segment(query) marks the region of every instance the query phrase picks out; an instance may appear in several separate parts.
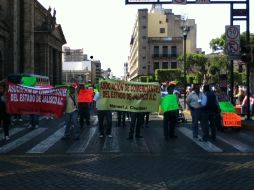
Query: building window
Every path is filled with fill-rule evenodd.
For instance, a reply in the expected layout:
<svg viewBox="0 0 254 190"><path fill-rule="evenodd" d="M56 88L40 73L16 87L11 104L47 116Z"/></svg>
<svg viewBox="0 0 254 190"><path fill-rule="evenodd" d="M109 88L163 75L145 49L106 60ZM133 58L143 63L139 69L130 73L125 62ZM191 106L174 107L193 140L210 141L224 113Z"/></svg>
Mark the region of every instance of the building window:
<svg viewBox="0 0 254 190"><path fill-rule="evenodd" d="M144 26L141 28L145 29L148 27Z"/></svg>
<svg viewBox="0 0 254 190"><path fill-rule="evenodd" d="M160 33L165 33L165 28L160 28Z"/></svg>
<svg viewBox="0 0 254 190"><path fill-rule="evenodd" d="M144 60L147 58L145 56L141 58Z"/></svg>
<svg viewBox="0 0 254 190"><path fill-rule="evenodd" d="M146 39L146 36L143 36L143 39Z"/></svg>
<svg viewBox="0 0 254 190"><path fill-rule="evenodd" d="M142 49L146 49L146 46L142 46Z"/></svg>
<svg viewBox="0 0 254 190"><path fill-rule="evenodd" d="M159 69L159 62L154 62L154 71L157 69Z"/></svg>
<svg viewBox="0 0 254 190"><path fill-rule="evenodd" d="M162 21L159 21L159 24L162 24Z"/></svg>
<svg viewBox="0 0 254 190"><path fill-rule="evenodd" d="M175 46L171 46L171 56L173 57L177 57L177 47Z"/></svg>
<svg viewBox="0 0 254 190"><path fill-rule="evenodd" d="M154 57L159 57L159 46L154 46Z"/></svg>
<svg viewBox="0 0 254 190"><path fill-rule="evenodd" d="M162 69L168 69L168 62L163 62L162 65Z"/></svg>
<svg viewBox="0 0 254 190"><path fill-rule="evenodd" d="M163 53L162 51L163 57L168 57L168 46L163 46Z"/></svg>
<svg viewBox="0 0 254 190"><path fill-rule="evenodd" d="M176 69L177 67L177 62L171 62L171 69Z"/></svg>

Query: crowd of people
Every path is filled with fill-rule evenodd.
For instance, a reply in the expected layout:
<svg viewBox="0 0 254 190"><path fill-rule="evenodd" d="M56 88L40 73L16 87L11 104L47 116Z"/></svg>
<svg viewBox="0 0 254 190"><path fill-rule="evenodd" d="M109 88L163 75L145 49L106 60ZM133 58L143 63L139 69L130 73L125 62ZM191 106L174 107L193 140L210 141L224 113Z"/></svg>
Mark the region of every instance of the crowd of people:
<svg viewBox="0 0 254 190"><path fill-rule="evenodd" d="M79 90L93 87L86 87L83 84L69 85L68 94L66 98L65 112L64 116L65 120L65 131L61 140L66 140L71 139L71 134L73 134L75 140L79 140L81 131L86 126L91 126L90 117L90 113L92 109L98 117L99 138L103 138L105 137L112 138L112 110L105 110L101 109L99 102L101 96L98 90L93 96L93 102L78 102ZM194 84L193 87L187 88L186 97L187 95L186 102L191 114L192 118L193 138L197 140L206 142L209 138L209 130L211 130L211 139L216 140L216 128L221 125L221 121L220 110L216 94L210 85L205 85L201 88L200 84ZM179 91L175 82L161 83L161 98L167 98L171 101L164 101L162 107L164 107L163 114L163 125L164 139L167 140L170 138L177 138L175 131L181 105L179 101L181 94ZM129 140L143 138L141 134L141 127L149 127L149 112L138 112L116 111L117 119L116 125L119 126L126 127L129 120L129 134L127 138ZM9 128L11 121L11 117L17 120L22 120L22 116L16 114L12 116L6 112L6 99L5 101L6 83L2 82L0 86L0 122L4 129L4 139L9 141ZM236 101L244 107L246 100L246 96L242 88L235 92ZM30 124L27 128L39 128L39 115L30 115ZM202 130L202 138L198 138L198 127L200 123ZM254 99L252 97L251 102L251 110L253 110L253 103Z"/></svg>

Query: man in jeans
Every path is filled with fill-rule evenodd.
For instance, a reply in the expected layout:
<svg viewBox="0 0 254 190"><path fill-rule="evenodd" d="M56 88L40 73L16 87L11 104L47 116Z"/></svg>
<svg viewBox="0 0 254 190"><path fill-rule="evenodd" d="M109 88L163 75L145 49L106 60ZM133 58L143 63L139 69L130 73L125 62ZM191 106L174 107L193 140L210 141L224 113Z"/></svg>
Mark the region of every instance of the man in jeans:
<svg viewBox="0 0 254 190"><path fill-rule="evenodd" d="M75 93L75 88L72 86L70 86L69 89L69 94L67 95L65 113L65 122L66 126L64 135L62 138L62 140L66 140L70 139L72 124L74 127L74 138L75 140L79 140L80 133L80 129L78 123L78 113L77 100L77 96Z"/></svg>
<svg viewBox="0 0 254 190"><path fill-rule="evenodd" d="M201 118L202 107L206 105L207 101L207 99L203 92L200 92L200 85L198 84L194 84L193 87L193 92L188 95L186 99L186 102L190 109L192 117L193 133L193 138L198 140L202 141L202 139L198 139L198 122L201 121L202 121ZM202 123L201 124L202 126Z"/></svg>

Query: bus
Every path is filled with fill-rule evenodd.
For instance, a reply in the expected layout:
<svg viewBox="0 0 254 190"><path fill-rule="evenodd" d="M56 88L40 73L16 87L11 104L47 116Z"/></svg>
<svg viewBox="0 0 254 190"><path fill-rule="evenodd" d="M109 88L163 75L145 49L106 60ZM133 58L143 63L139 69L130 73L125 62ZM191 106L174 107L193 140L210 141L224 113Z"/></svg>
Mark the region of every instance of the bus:
<svg viewBox="0 0 254 190"><path fill-rule="evenodd" d="M50 82L49 77L41 75L31 74L22 73L20 74L12 74L8 75L8 81L14 83L18 84L22 84L22 78L25 77L34 77L36 78L36 82L35 86L50 86Z"/></svg>

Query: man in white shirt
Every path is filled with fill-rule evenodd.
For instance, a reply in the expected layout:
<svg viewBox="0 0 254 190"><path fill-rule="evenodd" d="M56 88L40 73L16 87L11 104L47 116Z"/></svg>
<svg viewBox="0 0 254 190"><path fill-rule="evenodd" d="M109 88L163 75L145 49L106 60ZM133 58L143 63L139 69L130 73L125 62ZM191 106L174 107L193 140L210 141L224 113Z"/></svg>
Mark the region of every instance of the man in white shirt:
<svg viewBox="0 0 254 190"><path fill-rule="evenodd" d="M200 121L201 114L202 110L202 107L206 105L207 101L207 97L205 96L203 92L200 92L200 85L198 84L194 84L192 93L189 94L186 99L186 102L190 109L192 117L193 133L193 137L194 139L198 139L198 121Z"/></svg>
<svg viewBox="0 0 254 190"><path fill-rule="evenodd" d="M97 111L99 127L99 131L100 133L99 137L102 138L103 138L105 134L104 133L105 129L103 123L105 117L106 119L106 133L107 137L112 138L111 132L112 126L112 114L110 110L103 110L101 109L99 99L100 101L100 94L98 91L94 96L93 100L96 102L95 107Z"/></svg>

